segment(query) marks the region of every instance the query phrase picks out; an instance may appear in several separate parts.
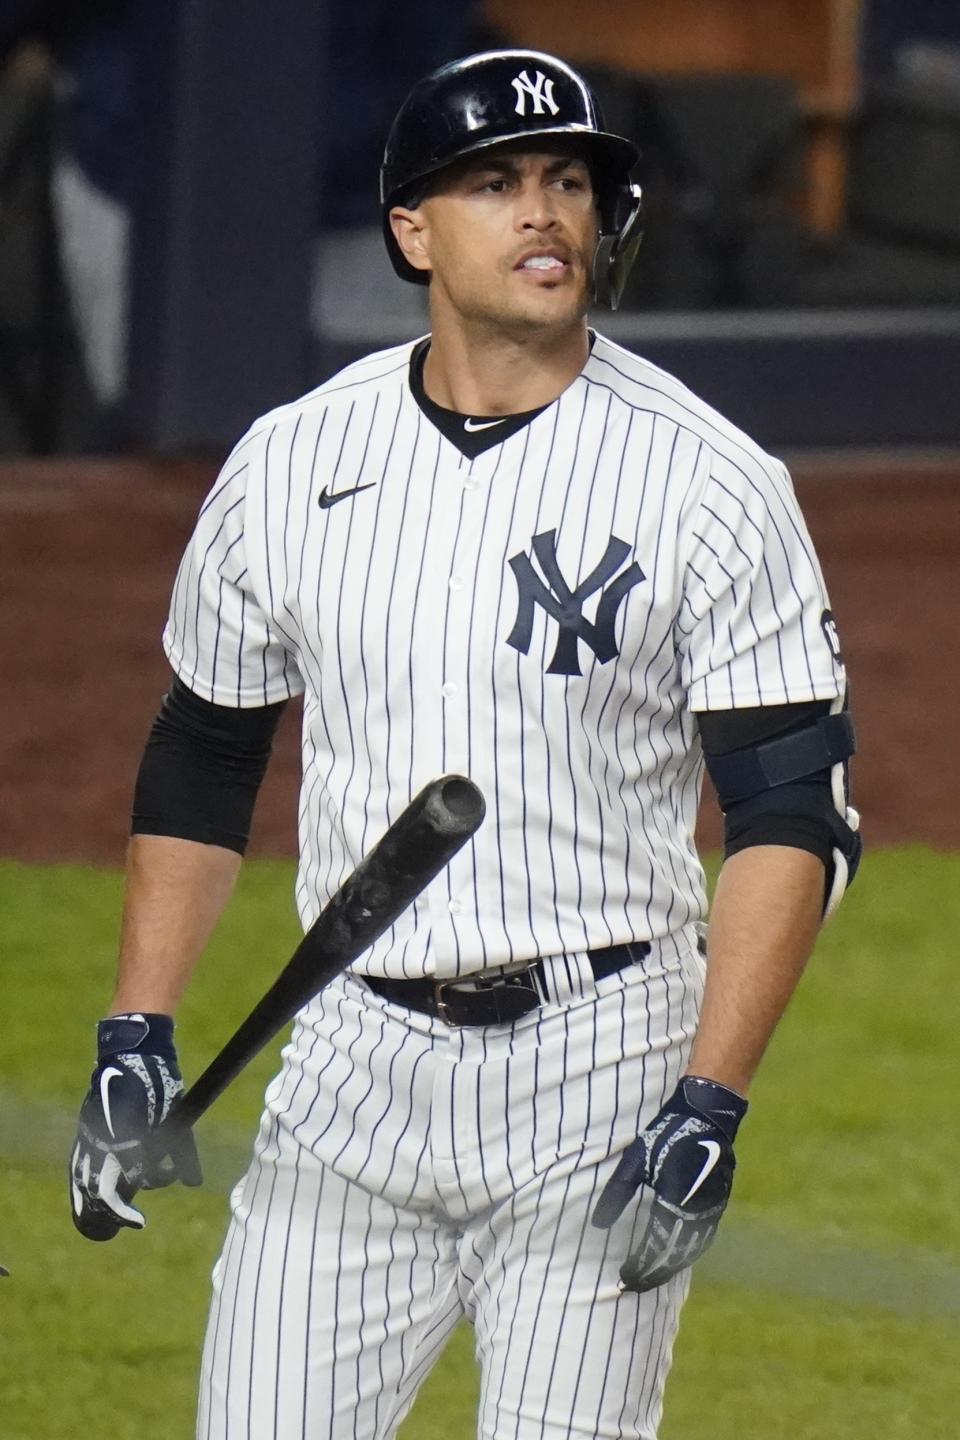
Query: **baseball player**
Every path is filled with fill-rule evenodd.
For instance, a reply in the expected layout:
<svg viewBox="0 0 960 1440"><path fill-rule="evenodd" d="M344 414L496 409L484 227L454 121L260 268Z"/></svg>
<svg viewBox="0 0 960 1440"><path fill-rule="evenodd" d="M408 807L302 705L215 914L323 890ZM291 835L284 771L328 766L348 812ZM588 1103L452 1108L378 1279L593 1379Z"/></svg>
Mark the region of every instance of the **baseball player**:
<svg viewBox="0 0 960 1440"><path fill-rule="evenodd" d="M611 1436L653 1440L690 1267L712 1239L732 1187L735 1141L756 1066L801 974L823 915L837 903L860 855L856 814L847 804L846 765L853 748L844 670L821 574L785 468L668 374L587 328L590 302L616 304L639 241L634 143L605 131L593 94L569 66L544 53L486 52L444 67L413 88L388 139L381 178L385 242L399 276L430 288L431 335L354 363L312 393L257 420L235 448L202 509L177 577L164 643L174 674L144 755L136 791L120 968L70 1166L75 1224L98 1239L145 1220L123 1196L123 1176L156 1185L200 1180L192 1147L156 1167L141 1144L181 1088L171 1016L234 882L277 717L292 696L304 696L298 906L305 926L423 783L444 771L468 774L485 793L488 816L475 837L379 941L300 1013L269 1091L250 1169L232 1196L232 1219L217 1267L201 1379L198 1434L204 1440L384 1440L394 1434L453 1326L471 1319L482 1377L479 1432L487 1440ZM692 835L705 762L726 816L725 856L705 945L706 894Z"/></svg>

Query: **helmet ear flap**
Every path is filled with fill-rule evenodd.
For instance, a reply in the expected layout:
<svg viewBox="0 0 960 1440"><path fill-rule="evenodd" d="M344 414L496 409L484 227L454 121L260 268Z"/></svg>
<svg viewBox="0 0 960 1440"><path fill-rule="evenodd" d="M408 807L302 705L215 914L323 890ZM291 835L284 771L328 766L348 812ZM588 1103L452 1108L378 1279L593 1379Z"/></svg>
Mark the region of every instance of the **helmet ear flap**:
<svg viewBox="0 0 960 1440"><path fill-rule="evenodd" d="M631 269L636 259L643 235L642 191L636 183L618 186L610 207L604 206L603 225L593 264L593 288L596 301L612 310L617 309Z"/></svg>

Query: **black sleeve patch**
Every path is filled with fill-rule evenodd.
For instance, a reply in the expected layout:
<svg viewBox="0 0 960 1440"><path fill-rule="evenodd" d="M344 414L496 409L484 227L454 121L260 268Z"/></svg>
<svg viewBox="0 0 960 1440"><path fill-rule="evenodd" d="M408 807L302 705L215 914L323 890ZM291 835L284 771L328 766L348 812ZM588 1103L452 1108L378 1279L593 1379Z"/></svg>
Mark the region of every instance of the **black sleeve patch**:
<svg viewBox="0 0 960 1440"><path fill-rule="evenodd" d="M821 613L820 625L830 652L836 664L841 666L845 663L843 658L837 626L831 610L826 609Z"/></svg>

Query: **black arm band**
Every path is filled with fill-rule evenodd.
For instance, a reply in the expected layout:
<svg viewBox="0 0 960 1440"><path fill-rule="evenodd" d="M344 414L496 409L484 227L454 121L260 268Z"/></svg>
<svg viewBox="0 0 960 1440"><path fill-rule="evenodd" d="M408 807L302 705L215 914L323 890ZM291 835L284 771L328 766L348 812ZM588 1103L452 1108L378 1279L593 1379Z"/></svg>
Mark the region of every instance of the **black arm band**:
<svg viewBox="0 0 960 1440"><path fill-rule="evenodd" d="M773 844L794 847L816 855L829 868L832 863L835 822L839 820L832 800L828 740L820 754L811 746L815 768L804 773L804 742L830 720L830 701L817 701L699 714L698 718L707 767L714 783L725 818L725 857L755 845ZM795 779L785 763L797 756L800 775ZM792 779L778 782L778 768ZM773 767L765 764L766 755L772 755Z"/></svg>
<svg viewBox="0 0 960 1440"><path fill-rule="evenodd" d="M849 713L844 711L835 715L828 714L802 721L767 738L729 753L711 753L708 761L711 777L724 806L760 792L802 780L825 769L829 771L834 764L844 764L855 751L853 726Z"/></svg>
<svg viewBox="0 0 960 1440"><path fill-rule="evenodd" d="M829 770L795 784L779 787L776 791L734 804L725 812L725 830L724 853L726 858L747 848L760 845L782 845L806 851L818 857L829 871L831 866L836 827L841 823L832 801Z"/></svg>
<svg viewBox="0 0 960 1440"><path fill-rule="evenodd" d="M197 696L176 677L155 721L144 752L136 784L131 829L133 834L164 835L222 846L242 855L246 848L256 798L271 752L275 730L287 701L246 710L213 704Z"/></svg>

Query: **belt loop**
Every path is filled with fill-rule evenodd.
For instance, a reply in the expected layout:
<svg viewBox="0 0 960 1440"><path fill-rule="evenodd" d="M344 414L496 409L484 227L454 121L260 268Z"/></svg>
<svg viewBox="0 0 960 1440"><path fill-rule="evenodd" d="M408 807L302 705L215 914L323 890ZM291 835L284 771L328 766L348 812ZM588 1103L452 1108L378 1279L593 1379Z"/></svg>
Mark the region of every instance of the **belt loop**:
<svg viewBox="0 0 960 1440"><path fill-rule="evenodd" d="M596 978L592 957L589 951L569 954L562 958L566 974L566 988L571 1001L590 999L595 994Z"/></svg>

